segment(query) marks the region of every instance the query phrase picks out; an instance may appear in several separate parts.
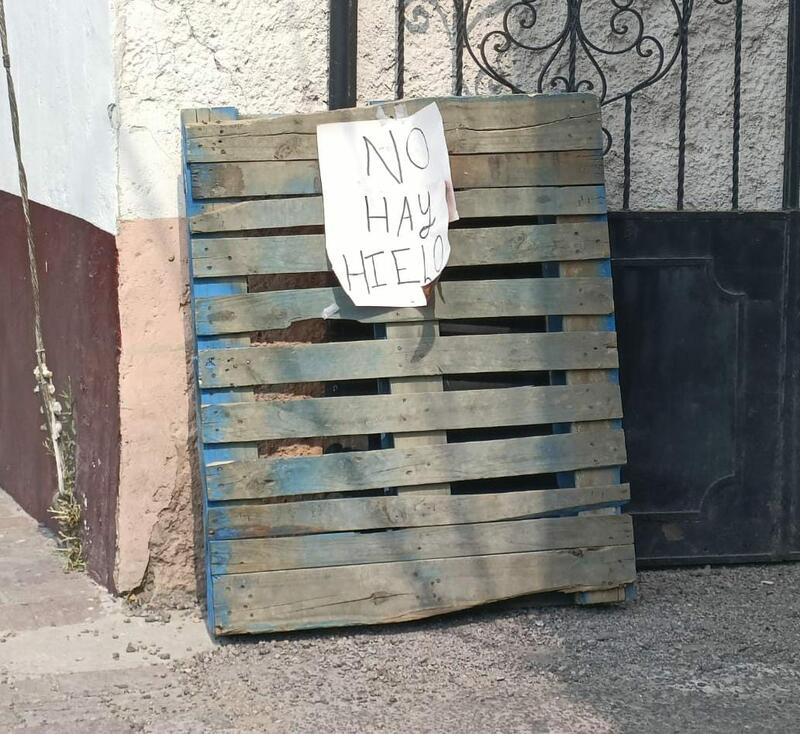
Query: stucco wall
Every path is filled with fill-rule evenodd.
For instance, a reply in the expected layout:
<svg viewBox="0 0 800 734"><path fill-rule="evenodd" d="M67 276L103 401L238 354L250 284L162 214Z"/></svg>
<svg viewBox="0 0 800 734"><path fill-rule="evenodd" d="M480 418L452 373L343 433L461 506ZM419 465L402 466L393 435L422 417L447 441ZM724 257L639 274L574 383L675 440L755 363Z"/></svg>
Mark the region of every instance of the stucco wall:
<svg viewBox="0 0 800 734"><path fill-rule="evenodd" d="M186 247L183 236L180 148L180 109L232 105L245 114L320 110L327 107L328 22L327 4L312 1L255 3L244 0L178 0L171 2L118 0L115 47L118 100L119 157L118 170L120 229L118 239L122 328L120 383L122 440L119 505L117 583L120 589L135 589L146 579L148 592L160 598L194 592L194 517L190 421L193 405L187 382L188 335Z"/></svg>

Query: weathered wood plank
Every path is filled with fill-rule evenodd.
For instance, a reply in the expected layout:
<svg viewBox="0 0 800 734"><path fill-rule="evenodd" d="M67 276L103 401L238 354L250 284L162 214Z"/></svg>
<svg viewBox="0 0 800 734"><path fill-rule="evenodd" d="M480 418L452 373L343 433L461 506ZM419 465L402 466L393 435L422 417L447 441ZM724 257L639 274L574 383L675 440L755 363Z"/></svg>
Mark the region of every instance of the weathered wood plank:
<svg viewBox="0 0 800 734"><path fill-rule="evenodd" d="M466 480L559 472L591 467L614 466L625 463L624 437L621 431L613 430L600 433L566 434L383 450L330 454L320 456L264 459L213 465L206 467L208 495L210 500L250 499L345 491L361 491L384 487L400 487Z"/></svg>
<svg viewBox="0 0 800 734"><path fill-rule="evenodd" d="M497 153L450 156L450 162L453 184L455 189L508 187L564 186L604 184L602 153L598 150L572 151L503 154ZM231 163L198 163L191 166L192 185L198 199L322 194L318 162L311 160L288 161L247 161Z"/></svg>
<svg viewBox="0 0 800 734"><path fill-rule="evenodd" d="M451 116L443 120L448 151L452 155L499 153L513 153L581 150L600 150L603 146L599 112L590 112L573 117L564 117L545 123L537 124L530 120L524 121L521 126L511 127L508 122L501 123L504 127L491 127L473 128L465 126L464 121ZM193 163L286 160L312 160L318 158L316 130L307 132L288 131L263 134L256 132L196 138L188 140L188 162ZM378 111L372 111L373 119Z"/></svg>
<svg viewBox="0 0 800 734"><path fill-rule="evenodd" d="M506 154L496 153L450 156L450 162L453 184L456 189L511 187L566 186L585 185L605 185L602 150L569 150L571 151L520 153Z"/></svg>
<svg viewBox="0 0 800 734"><path fill-rule="evenodd" d="M232 203L204 205L202 212L190 219L190 228L193 233L264 229L294 227L319 226L323 225L323 205L321 196L255 200Z"/></svg>
<svg viewBox="0 0 800 734"><path fill-rule="evenodd" d="M445 135L448 151L451 155L540 152L580 150L602 150L603 142L597 113L538 126L530 126L513 129L475 130L445 125ZM286 133L273 135L250 135L200 138L189 141L188 159L191 164L198 163L252 161L314 160L318 157L316 133Z"/></svg>
<svg viewBox="0 0 800 734"><path fill-rule="evenodd" d="M494 217L510 217L576 214L603 214L607 211L605 190L604 186L575 186L569 187L495 188L470 189L456 192L456 198L459 214L462 219Z"/></svg>
<svg viewBox="0 0 800 734"><path fill-rule="evenodd" d="M568 333L470 335L435 338L384 340L311 344L264 345L233 349L205 350L198 366L201 384L206 388L335 380L384 378L404 376L589 369L612 369L618 366L615 332L575 332Z"/></svg>
<svg viewBox="0 0 800 734"><path fill-rule="evenodd" d="M550 591L576 591L617 586L635 580L633 545L587 549L559 550L484 556L243 574L218 577L215 586L215 608L218 632L222 634L407 621L521 595Z"/></svg>
<svg viewBox="0 0 800 734"><path fill-rule="evenodd" d="M575 186L569 187L489 188L463 190L455 193L459 214L462 219L494 217L513 217L576 214L603 214L607 211L604 186ZM214 203L203 205L202 212L190 218L189 222L192 233L207 233L315 226L324 224L322 196L305 196L305 197L247 200L235 203Z"/></svg>
<svg viewBox="0 0 800 734"><path fill-rule="evenodd" d="M441 526L393 530L377 533L332 533L292 537L215 541L210 544L211 568L214 575L362 564L499 554L583 547L626 545L634 543L631 516L575 517L528 519L490 523Z"/></svg>
<svg viewBox="0 0 800 734"><path fill-rule="evenodd" d="M603 487L569 488L469 495L406 495L298 501L288 503L216 505L209 508L208 523L210 535L217 539L277 537L363 530L485 523L559 515L575 514L588 508L619 507L630 500L629 485L614 485Z"/></svg>
<svg viewBox="0 0 800 734"><path fill-rule="evenodd" d="M317 126L321 124L375 119L381 114L394 118L396 110L402 109L403 117L412 114L432 103L438 104L446 129L464 128L474 130L513 129L522 127L558 124L569 118L596 114L600 111L597 96L584 93L550 95L498 95L490 97L434 97L397 100L368 106L304 114L293 114L247 117L240 117L233 121L224 119L207 120L186 126L188 138L227 137L277 135L289 133L315 134Z"/></svg>
<svg viewBox="0 0 800 734"><path fill-rule="evenodd" d="M440 431L481 427L533 425L573 421L593 421L621 418L622 411L619 386L610 384L527 387L442 392L440 376L435 376L441 389L434 392L434 385L426 384L418 391L403 391L400 386L389 395L334 397L205 405L202 415L204 439L211 443L266 440L284 438ZM396 440L400 437L395 434L395 448L404 448Z"/></svg>
<svg viewBox="0 0 800 734"><path fill-rule="evenodd" d="M494 265L607 258L610 254L607 223L590 222L576 225L560 224L532 225L449 230L451 253L448 266ZM214 277L268 273L331 272L326 253L324 234L263 237L214 237L193 240L193 257L195 277Z"/></svg>
<svg viewBox="0 0 800 734"><path fill-rule="evenodd" d="M335 303L339 310L328 318L358 321L364 323L407 322L424 320L578 314L609 314L612 307L612 292L610 278L535 278L502 280L444 282L436 285L434 304L426 307L390 309L367 307L356 307L341 288L335 287L263 292L228 297L197 299L195 315L198 335L210 335L285 328L298 321L320 318L323 310Z"/></svg>

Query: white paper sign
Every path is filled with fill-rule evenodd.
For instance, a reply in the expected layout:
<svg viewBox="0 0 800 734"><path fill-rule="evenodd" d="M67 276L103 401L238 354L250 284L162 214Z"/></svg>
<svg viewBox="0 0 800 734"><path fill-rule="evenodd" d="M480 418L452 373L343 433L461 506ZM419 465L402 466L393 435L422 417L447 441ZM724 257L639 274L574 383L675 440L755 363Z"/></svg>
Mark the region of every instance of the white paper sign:
<svg viewBox="0 0 800 734"><path fill-rule="evenodd" d="M449 161L441 115L435 103L408 117L321 125L316 129L323 196L326 246L328 257L340 283L355 305L397 307L426 305L426 298L422 288L438 277L449 259L448 220L456 218Z"/></svg>

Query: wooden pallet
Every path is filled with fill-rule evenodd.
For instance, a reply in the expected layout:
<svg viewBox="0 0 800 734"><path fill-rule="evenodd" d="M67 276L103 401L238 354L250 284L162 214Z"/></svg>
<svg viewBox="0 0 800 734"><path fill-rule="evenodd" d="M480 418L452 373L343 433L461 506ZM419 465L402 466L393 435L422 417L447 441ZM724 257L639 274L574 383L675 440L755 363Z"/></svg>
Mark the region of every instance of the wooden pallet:
<svg viewBox="0 0 800 734"><path fill-rule="evenodd" d="M336 285L301 287L328 275L314 129L322 122L375 118L376 107L305 115L238 119L232 110L195 110L184 113L185 171L191 251L210 626L218 634L403 621L537 592L562 591L585 603L622 600L635 575L631 520L619 511L630 495L618 476L625 454L617 365L598 104L589 94L437 99L443 116L461 220L451 230L452 257L429 307L396 309L355 308ZM339 336L314 343L287 343L284 330L317 318L334 302L340 308L328 324ZM260 386L327 384L329 396L262 400ZM276 456L264 451L270 441L318 440L318 456ZM248 290L248 276L293 277L287 289ZM330 452L331 443L362 436L356 450ZM280 343L256 345L252 337L267 331ZM431 100L405 100L404 111L413 112ZM373 326L381 338L366 339L361 323ZM390 117L399 102L381 107ZM359 394L342 394L354 383Z"/></svg>

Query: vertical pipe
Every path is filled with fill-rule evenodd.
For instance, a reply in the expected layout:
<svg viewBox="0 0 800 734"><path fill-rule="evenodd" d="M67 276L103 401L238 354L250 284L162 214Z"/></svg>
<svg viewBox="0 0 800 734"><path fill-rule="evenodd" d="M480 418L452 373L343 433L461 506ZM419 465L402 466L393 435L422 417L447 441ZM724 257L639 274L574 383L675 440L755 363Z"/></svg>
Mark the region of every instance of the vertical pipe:
<svg viewBox="0 0 800 734"><path fill-rule="evenodd" d="M463 62L464 42L466 31L464 13L464 4L463 0L454 0L455 38L454 61L455 70L453 91L455 96L461 96L463 92Z"/></svg>
<svg viewBox="0 0 800 734"><path fill-rule="evenodd" d="M739 169L740 135L741 97L741 64L742 42L742 0L736 0L735 7L735 32L733 110L732 173L732 194L731 207L734 211L739 208Z"/></svg>
<svg viewBox="0 0 800 734"><path fill-rule="evenodd" d="M800 0L789 0L789 11L787 61L787 76L785 126L784 162L783 209L800 209Z"/></svg>
<svg viewBox="0 0 800 734"><path fill-rule="evenodd" d="M686 119L688 72L688 27L691 5L691 0L682 0L682 12L679 41L680 45L680 79L678 152L677 210L682 210L684 206L685 151L686 147Z"/></svg>
<svg viewBox="0 0 800 734"><path fill-rule="evenodd" d="M628 210L630 203L631 175L630 165L631 143L631 127L632 105L631 94L625 95L624 116L623 157L623 210Z"/></svg>
<svg viewBox="0 0 800 734"><path fill-rule="evenodd" d="M579 20L581 9L579 4L576 4L575 0L568 0L568 14L569 36L568 59L568 86L566 91L571 92L576 91L577 37L577 27Z"/></svg>
<svg viewBox="0 0 800 734"><path fill-rule="evenodd" d="M358 0L329 0L329 109L337 109L355 106L357 97L357 43L358 39L357 20Z"/></svg>
<svg viewBox="0 0 800 734"><path fill-rule="evenodd" d="M396 35L396 64L395 95L396 99L401 99L404 95L404 81L405 61L404 57L405 45L405 15L406 5L405 0L397 0Z"/></svg>

